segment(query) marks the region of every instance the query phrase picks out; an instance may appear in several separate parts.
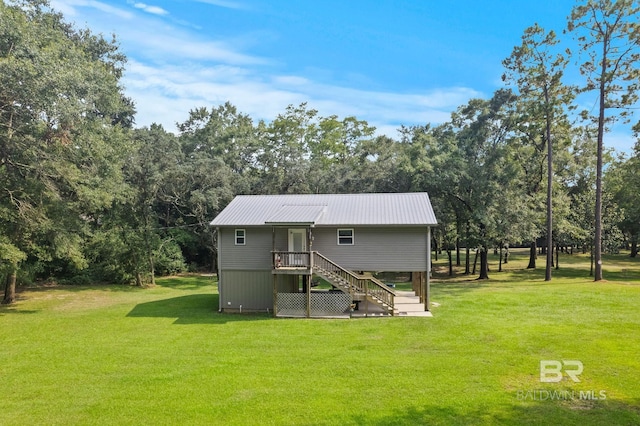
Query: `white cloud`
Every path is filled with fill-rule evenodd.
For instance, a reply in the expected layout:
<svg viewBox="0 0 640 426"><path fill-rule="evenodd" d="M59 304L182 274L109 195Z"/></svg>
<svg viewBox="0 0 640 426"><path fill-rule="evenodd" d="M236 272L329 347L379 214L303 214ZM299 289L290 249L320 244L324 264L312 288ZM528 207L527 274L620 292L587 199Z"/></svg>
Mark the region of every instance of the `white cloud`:
<svg viewBox="0 0 640 426"><path fill-rule="evenodd" d="M128 57L149 60L159 63L169 63L187 60L192 61L208 61L231 64L265 64L267 59L243 53L232 47L233 42L222 40L213 40L204 36L198 31L193 31L173 25L158 17L160 11L151 12L152 7L144 3L130 1L137 9L145 11L153 15L145 15L113 7L101 2L92 0L52 0L52 6L57 10L61 10L68 18L86 17L92 30L97 33L108 34L115 33L121 44L122 50ZM178 21L180 26L189 27L188 22Z"/></svg>
<svg viewBox="0 0 640 426"><path fill-rule="evenodd" d="M198 2L226 8L235 9L243 9L246 7L242 4L237 2L224 0L193 0L197 2Z"/></svg>
<svg viewBox="0 0 640 426"><path fill-rule="evenodd" d="M193 67L183 67L179 65L151 65L130 61L124 81L129 96L136 100L138 112L137 125L147 126L154 122L163 124L167 130L175 131L174 123L186 120L189 110L199 107L212 107L229 101L245 113L257 120L271 120L284 111L288 105L308 102L309 107L317 109L320 115L356 116L377 127L379 134L395 131L401 124L410 125L414 124L441 123L449 119L451 111L471 97L479 95L474 90L463 88L442 89L422 94L401 94L360 90L317 83L301 77L258 75L245 68L229 66Z"/></svg>
<svg viewBox="0 0 640 426"><path fill-rule="evenodd" d="M138 9L140 9L148 13L161 16L164 16L169 14L169 12L162 8L157 6L151 6L144 3L137 2L139 3L133 3L133 6Z"/></svg>
<svg viewBox="0 0 640 426"><path fill-rule="evenodd" d="M136 121L138 126L147 126L155 122L161 124L169 131L176 131L175 123L186 121L189 110L199 107L213 107L228 101L256 120L272 120L289 106L307 102L310 108L316 108L321 116L336 115L340 117L354 116L376 127L379 133L397 137L396 129L401 125L432 124L442 123L450 118L450 112L473 97L482 95L471 88L456 87L400 93L341 86L323 82L333 73L317 69L313 72L296 74L275 71L283 65L239 50L233 40L215 39L200 32L183 28L158 16L161 12L143 2L131 3L138 9L124 10L93 0L53 0L56 7L70 16L81 16L86 19L94 32L109 34L115 32L121 44L121 50L129 57L123 82L128 96L134 100L138 111ZM225 7L240 7L239 3L215 0L195 0Z"/></svg>
<svg viewBox="0 0 640 426"><path fill-rule="evenodd" d="M130 20L134 18L134 14L128 11L99 1L89 0L52 0L50 3L52 8L63 13L67 19L80 16L78 8L91 8L120 19Z"/></svg>

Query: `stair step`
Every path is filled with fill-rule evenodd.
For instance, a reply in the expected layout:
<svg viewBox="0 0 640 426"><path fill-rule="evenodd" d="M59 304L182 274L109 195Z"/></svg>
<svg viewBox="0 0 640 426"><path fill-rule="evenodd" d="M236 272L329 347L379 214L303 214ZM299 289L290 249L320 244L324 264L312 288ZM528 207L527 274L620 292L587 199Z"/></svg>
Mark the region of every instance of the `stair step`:
<svg viewBox="0 0 640 426"><path fill-rule="evenodd" d="M402 296L396 296L394 299L395 303L420 303L420 298L417 296L412 297Z"/></svg>
<svg viewBox="0 0 640 426"><path fill-rule="evenodd" d="M433 317L432 313L429 311L423 311L419 312L399 312L395 314L396 316L411 317Z"/></svg>
<svg viewBox="0 0 640 426"><path fill-rule="evenodd" d="M395 303L394 308L401 312L423 312L425 311L424 306L423 304L396 304Z"/></svg>

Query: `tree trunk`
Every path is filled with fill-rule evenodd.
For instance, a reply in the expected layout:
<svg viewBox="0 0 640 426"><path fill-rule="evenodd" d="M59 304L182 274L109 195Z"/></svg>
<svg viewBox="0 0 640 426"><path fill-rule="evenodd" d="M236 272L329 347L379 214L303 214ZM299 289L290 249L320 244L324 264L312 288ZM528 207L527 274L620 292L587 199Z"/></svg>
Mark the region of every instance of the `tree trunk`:
<svg viewBox="0 0 640 426"><path fill-rule="evenodd" d="M461 266L460 253L460 241L459 237L456 237L456 266Z"/></svg>
<svg viewBox="0 0 640 426"><path fill-rule="evenodd" d="M476 273L478 256L480 251L481 251L480 249L476 249L475 257L474 258L473 269L472 274L474 274Z"/></svg>
<svg viewBox="0 0 640 426"><path fill-rule="evenodd" d="M451 249L448 249L447 251L448 257L449 275L449 276L453 276L453 268L452 253Z"/></svg>
<svg viewBox="0 0 640 426"><path fill-rule="evenodd" d="M134 268L135 274L134 272L135 278L136 286L141 287L143 286L143 282L142 275L140 271L140 263L138 260L138 255L134 253L132 257Z"/></svg>
<svg viewBox="0 0 640 426"><path fill-rule="evenodd" d="M5 290L4 297L1 304L10 304L14 303L15 299L15 295L17 276L17 271L14 267L7 275L5 285Z"/></svg>
<svg viewBox="0 0 640 426"><path fill-rule="evenodd" d="M498 272L502 272L502 268L503 250L503 245L501 242L499 249L499 267Z"/></svg>
<svg viewBox="0 0 640 426"><path fill-rule="evenodd" d="M433 241L434 258L435 261L438 261L438 250L437 239L434 238Z"/></svg>
<svg viewBox="0 0 640 426"><path fill-rule="evenodd" d="M638 251L638 241L637 235L633 235L631 239L630 257L633 258L637 257Z"/></svg>
<svg viewBox="0 0 640 426"><path fill-rule="evenodd" d="M534 269L536 268L537 248L536 242L534 239L531 243L530 248L530 256L529 263L527 267L527 269Z"/></svg>
<svg viewBox="0 0 640 426"><path fill-rule="evenodd" d="M150 254L149 259L150 271L151 285L155 286L155 265L154 256Z"/></svg>
<svg viewBox="0 0 640 426"><path fill-rule="evenodd" d="M507 245L505 249L504 258L504 264L508 264L509 253L509 245Z"/></svg>
<svg viewBox="0 0 640 426"><path fill-rule="evenodd" d="M547 146L547 187L546 202L547 206L546 213L547 216L546 221L547 234L546 245L548 250L547 253L547 259L545 271L545 281L550 281L552 277L551 267L553 252L552 253L553 241L553 220L552 197L553 171L553 148L551 130L552 119L550 110L548 107L545 116L546 127L545 131ZM550 103L548 90L545 84L544 93L545 105L549 105Z"/></svg>
<svg viewBox="0 0 640 426"><path fill-rule="evenodd" d="M606 86L608 78L604 77L608 74L607 68L609 64L605 49L602 59L601 64L599 95L599 112L598 121L597 144L596 184L595 205L594 220L595 224L594 253L595 270L594 271L594 281L599 281L603 279L602 270L602 186L603 164L603 140L605 120L605 112L607 95ZM604 44L606 45L610 42L606 40Z"/></svg>
<svg viewBox="0 0 640 426"><path fill-rule="evenodd" d="M470 247L469 249L470 241L470 223L467 219L466 223L465 236L465 246L466 251L465 268L465 274L467 275L471 274L470 267Z"/></svg>
<svg viewBox="0 0 640 426"><path fill-rule="evenodd" d="M559 245L556 246L555 263L555 269L558 270L559 268Z"/></svg>
<svg viewBox="0 0 640 426"><path fill-rule="evenodd" d="M466 250L465 267L465 275L469 275L471 273L470 270L470 251L469 247L466 247L465 252Z"/></svg>
<svg viewBox="0 0 640 426"><path fill-rule="evenodd" d="M478 279L481 280L489 279L488 272L488 249L485 245L485 247L483 247L479 250L480 254L480 273Z"/></svg>

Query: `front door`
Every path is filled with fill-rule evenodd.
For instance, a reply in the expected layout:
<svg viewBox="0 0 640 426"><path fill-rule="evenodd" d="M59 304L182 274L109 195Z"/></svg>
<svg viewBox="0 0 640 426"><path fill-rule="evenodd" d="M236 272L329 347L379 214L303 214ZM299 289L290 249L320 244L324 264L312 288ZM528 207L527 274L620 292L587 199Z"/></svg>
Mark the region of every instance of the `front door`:
<svg viewBox="0 0 640 426"><path fill-rule="evenodd" d="M288 252L294 252L289 254L289 266L307 266L306 264L307 254L305 253L307 250L307 242L306 229L288 229Z"/></svg>

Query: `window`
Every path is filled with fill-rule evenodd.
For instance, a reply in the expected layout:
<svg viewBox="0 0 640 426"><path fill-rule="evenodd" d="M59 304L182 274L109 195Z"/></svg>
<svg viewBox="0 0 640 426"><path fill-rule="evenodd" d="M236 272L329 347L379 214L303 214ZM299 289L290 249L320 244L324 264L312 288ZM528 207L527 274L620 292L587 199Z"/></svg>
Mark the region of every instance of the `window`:
<svg viewBox="0 0 640 426"><path fill-rule="evenodd" d="M337 241L338 245L354 245L354 230L352 229L338 229L337 232Z"/></svg>
<svg viewBox="0 0 640 426"><path fill-rule="evenodd" d="M246 234L245 229L236 229L235 232L235 245L245 245L246 239Z"/></svg>

